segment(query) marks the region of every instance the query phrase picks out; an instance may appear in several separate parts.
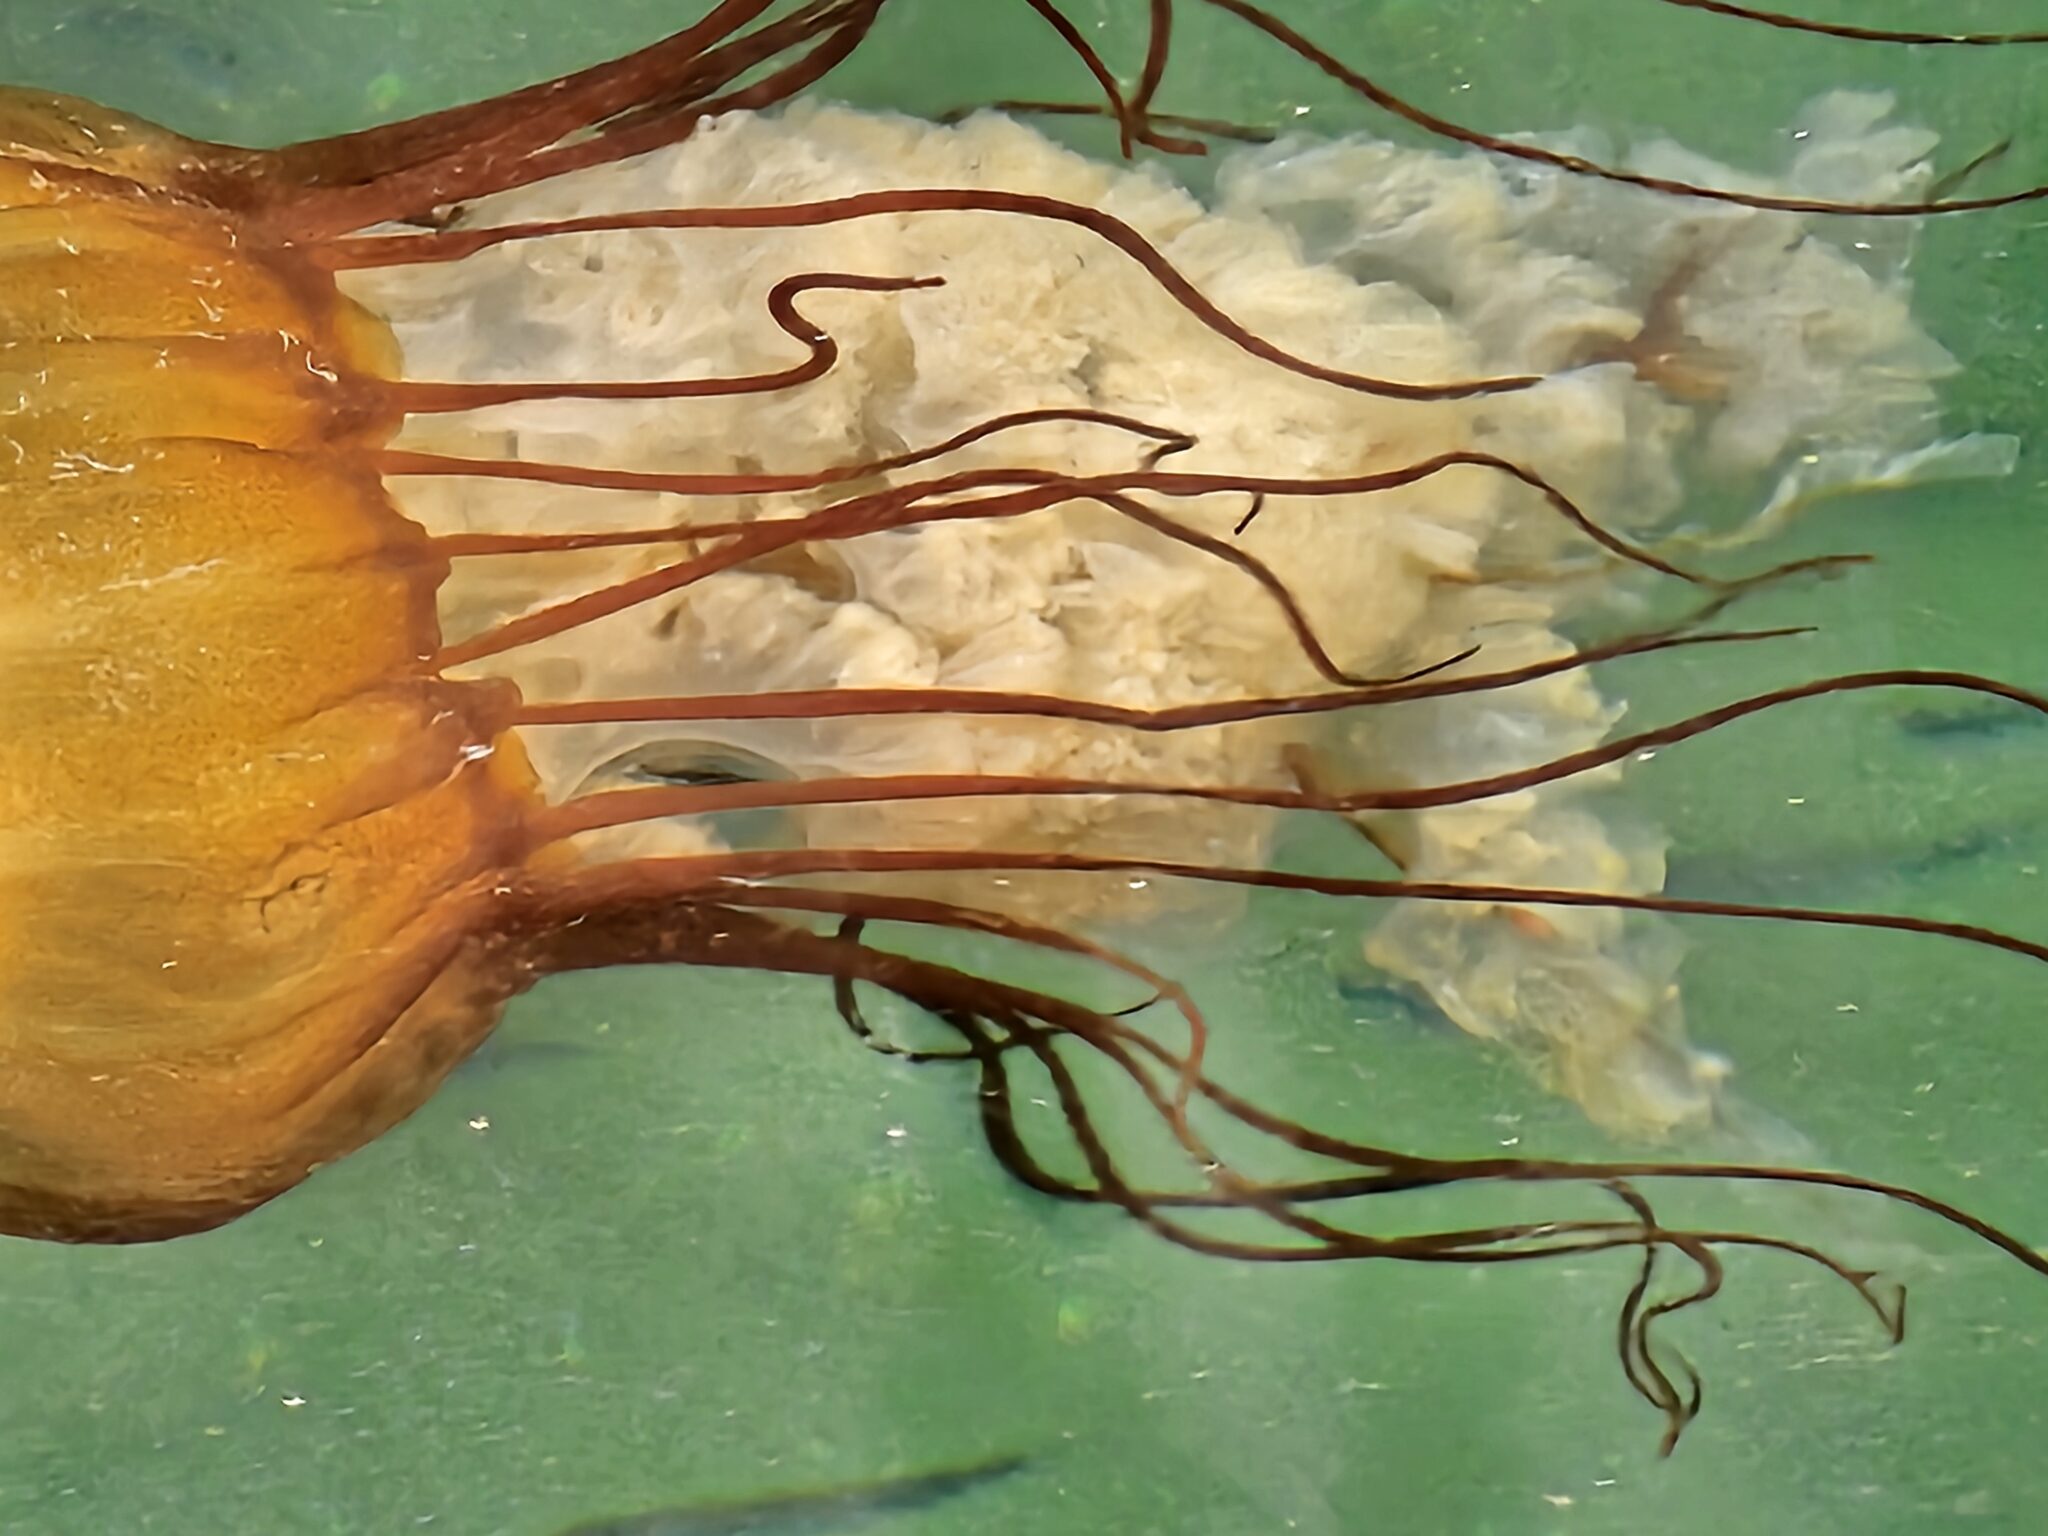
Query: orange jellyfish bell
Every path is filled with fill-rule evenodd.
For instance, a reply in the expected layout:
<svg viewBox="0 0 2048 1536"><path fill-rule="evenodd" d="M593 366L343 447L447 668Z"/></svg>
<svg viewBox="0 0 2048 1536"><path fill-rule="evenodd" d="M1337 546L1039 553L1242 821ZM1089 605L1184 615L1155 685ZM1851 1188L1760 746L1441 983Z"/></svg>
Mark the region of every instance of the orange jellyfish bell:
<svg viewBox="0 0 2048 1536"><path fill-rule="evenodd" d="M475 942L506 871L518 868L533 778L500 726L502 687L440 678L435 593L448 565L389 499L372 459L402 416L381 386L399 366L393 338L293 242L509 184L566 135L637 107L667 137L660 91L714 86L792 38L774 27L723 57L705 47L767 7L732 5L631 62L406 126L268 154L199 145L86 102L27 90L0 93L0 362L11 398L1 459L11 642L0 699L6 941L0 971L0 1232L74 1239L144 1239L212 1225L272 1196L409 1113L489 1027L518 974Z"/></svg>
<svg viewBox="0 0 2048 1536"><path fill-rule="evenodd" d="M288 252L257 248L240 217L174 190L195 164L178 140L75 102L16 94L0 99L0 297L10 411L4 462L11 646L4 692L5 904L11 915L0 1028L0 1229L33 1235L136 1238L210 1225L275 1193L405 1114L488 1025L493 990L461 956L452 914L469 882L498 863L530 782L515 750L495 750L478 712L490 689L439 681L421 667L438 649L433 592L444 570L419 529L395 512L367 458L395 420L363 385L395 367L389 333Z"/></svg>

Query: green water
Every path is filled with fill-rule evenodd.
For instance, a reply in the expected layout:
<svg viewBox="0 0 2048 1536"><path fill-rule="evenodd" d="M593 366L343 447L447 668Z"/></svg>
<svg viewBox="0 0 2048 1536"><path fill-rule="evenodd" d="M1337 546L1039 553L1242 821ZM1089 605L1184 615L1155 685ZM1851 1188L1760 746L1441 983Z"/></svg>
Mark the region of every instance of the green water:
<svg viewBox="0 0 2048 1536"><path fill-rule="evenodd" d="M1736 1256L1727 1295L1671 1330L1708 1380L1707 1412L1668 1463L1654 1455L1659 1423L1622 1386L1610 1345L1628 1259L1491 1271L1236 1266L1175 1251L1108 1211L1056 1207L1008 1183L979 1144L972 1084L946 1067L904 1068L856 1049L815 984L653 969L554 982L516 1006L495 1042L410 1124L271 1207L213 1236L121 1252L0 1243L0 1532L43 1533L438 1532L542 1536L607 1513L792 1492L1020 1453L1027 1469L934 1503L786 1528L938 1533L1799 1533L2041 1530L2048 1285L1945 1228L1843 1197L1670 1195L1665 1209L1789 1232L1875 1259L1914 1285L1912 1336L1893 1351L1840 1287L1777 1257ZM1921 939L1694 923L1685 976L1695 1034L1739 1062L1744 1096L1842 1166L1958 1199L2033 1241L2048 1242L2047 976L2025 962ZM1819 672L1899 665L1967 667L2048 686L2040 604L2048 481L2031 446L2048 438L2044 211L2025 208L1933 228L1918 267L1927 323L1969 366L1950 393L1955 428L2016 431L2031 445L2011 481L1841 503L1795 531L1788 552L1868 548L1882 563L1851 581L1760 600L1748 616L1825 626L1782 651L1640 660L1610 675L1642 722ZM1775 157L1777 125L1820 87L1890 83L1961 159L2012 133L1997 183L2048 179L2048 52L1897 51L1777 36L1635 0L1277 0L1277 8L1414 97L1491 128L1658 125L1724 157ZM1752 722L1647 764L1633 792L1671 829L1678 874L1743 896L1962 916L2040 935L2048 843L2048 728L1929 736L1905 728L1910 701L1873 694ZM114 0L9 0L0 12L0 77L78 90L198 133L263 140L334 131L519 84L651 39L695 10L688 0ZM1221 1024L1217 1075L1316 1124L1423 1151L1610 1152L1573 1114L1464 1038L1333 982L1368 912L1276 899L1207 956L1150 952L1190 977ZM867 103L933 110L979 96L1078 92L1076 74L1017 0L905 0L834 89ZM1190 14L1170 106L1333 132L1382 122L1243 34ZM2023 3L1814 3L1814 13L1892 24L2024 25ZM1447 1195L1385 1213L1415 1224L1488 1220L1500 1203ZM1080 0L1111 45L1136 36L1130 0ZM1592 1195L1544 1211L1611 1215Z"/></svg>

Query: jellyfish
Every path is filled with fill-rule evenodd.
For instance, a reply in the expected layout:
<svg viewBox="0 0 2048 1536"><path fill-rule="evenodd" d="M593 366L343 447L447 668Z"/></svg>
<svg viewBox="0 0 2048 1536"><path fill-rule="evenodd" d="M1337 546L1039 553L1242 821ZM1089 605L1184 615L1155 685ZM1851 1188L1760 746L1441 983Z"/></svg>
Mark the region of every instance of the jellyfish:
<svg viewBox="0 0 2048 1536"><path fill-rule="evenodd" d="M7 374L6 995L0 1017L0 1233L71 1242L153 1241L218 1226L282 1194L410 1115L537 979L596 966L672 963L807 975L863 1044L970 1078L994 1160L1045 1197L1117 1207L1175 1244L1236 1259L1491 1264L1614 1251L1640 1257L1617 1334L1625 1377L1677 1435L1700 1406L1699 1380L1653 1325L1719 1289L1724 1251L1770 1247L1830 1270L1897 1334L1903 1307L1874 1277L1792 1237L1664 1226L1644 1190L1663 1180L1786 1181L1877 1194L1932 1212L2048 1274L2019 1240L1939 1199L1846 1174L1754 1164L1428 1157L1303 1124L1234 1092L1205 1066L1210 1021L1184 984L1101 935L1121 924L1227 924L1231 897L1274 888L1395 907L1369 943L1471 1033L1505 1040L1603 1124L1657 1132L1713 1114L1723 1066L1687 1043L1656 913L1831 924L1945 937L2048 961L2048 947L1971 924L1661 896L1658 853L1606 824L1591 791L1636 755L1818 696L1903 686L2048 702L1970 673L1894 670L1820 679L1621 736L1590 669L1666 651L1782 639L1723 619L1751 591L1842 574L1854 555L1727 564L1813 495L1857 478L1998 470L2010 443L1926 438L1932 383L1954 364L1910 319L1895 246L1852 257L1813 226L1852 215L1872 226L2043 195L1929 196L1931 140L1867 95L1823 98L1778 184L1739 185L1669 145L1614 162L1574 145L1492 138L1415 109L1248 0L1206 1L1453 149L1303 144L1157 110L1176 6L1154 0L1143 76L1127 90L1053 0L1025 0L1086 63L1103 97L918 124L800 100L866 39L886 0L729 0L639 54L467 108L273 151L201 144L71 97L0 95L0 298ZM1613 1214L1389 1236L1361 1216L1376 1194L1480 1182L1581 1186L1612 1198ZM1750 525L1683 549L1657 531L1678 500L1681 449L1754 476L1793 446L1805 466ZM1086 161L1021 122L1032 113L1107 116L1127 153L1250 139L1205 206L1163 175ZM1118 1007L875 940L876 930L963 935L1095 966L1128 995ZM1136 1095L1188 1171L1171 1187L1133 1173L1095 1110L1104 1073ZM1019 1125L1011 1074L1042 1072L1084 1173L1066 1173ZM1305 873L1273 859L1276 824L1310 816L1342 832L1343 873ZM917 1009L949 1043L904 1043L870 1020L875 995ZM1324 1174L1277 1178L1240 1164L1239 1140L1305 1153ZM1564 622L1585 611L1636 620L1574 643ZM1691 1288L1653 1294L1658 1261L1689 1261ZM1652 582L1685 595L1674 613L1638 596Z"/></svg>

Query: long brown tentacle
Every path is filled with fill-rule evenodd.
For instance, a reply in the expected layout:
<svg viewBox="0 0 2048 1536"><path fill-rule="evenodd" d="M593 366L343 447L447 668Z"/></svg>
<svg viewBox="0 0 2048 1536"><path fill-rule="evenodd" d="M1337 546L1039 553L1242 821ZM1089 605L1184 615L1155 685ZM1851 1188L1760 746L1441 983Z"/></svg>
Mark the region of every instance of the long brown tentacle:
<svg viewBox="0 0 2048 1536"><path fill-rule="evenodd" d="M938 443L886 457L803 472L740 474L716 478L723 495L756 496L801 492L886 475L939 459L997 435L1045 424L1099 425L1153 441L1142 462L1149 468L1171 455L1196 446L1194 437L1125 414L1084 407L1052 407L1005 413L975 424ZM385 450L377 455L376 466L382 477L473 477L577 485L572 467L524 461L469 459L404 450ZM657 531L631 531L625 533L509 535L473 534L439 536L434 539L435 550L445 558L500 553L526 553L626 546L657 541Z"/></svg>
<svg viewBox="0 0 2048 1536"><path fill-rule="evenodd" d="M765 109L792 99L823 79L858 48L877 19L884 0L837 0L836 4L818 7L821 13L829 12L830 29L809 42L809 51L759 81L724 94L702 98L691 92L675 92L628 117L596 139L567 144L533 158L508 185L524 185L594 166L609 164L673 144L688 136L700 121L728 112ZM726 72L721 80L733 78L778 49L761 48Z"/></svg>
<svg viewBox="0 0 2048 1536"><path fill-rule="evenodd" d="M1183 499L1234 493L1320 498L1357 496L1404 488L1465 467L1512 478L1537 493L1552 512L1618 560L1692 585L1737 591L1825 565L1861 563L1866 557L1845 553L1785 562L1730 578L1716 577L1675 563L1609 529L1543 477L1513 461L1482 451L1454 450L1386 470L1327 476L1264 476L1232 471L1170 472L1155 468L1089 475L1017 466L967 471L910 482L788 522L775 535L786 540L852 536L944 516L1017 515L1064 501L1097 500L1108 504L1132 489ZM694 496L747 494L759 477L603 469L522 461L396 458L385 461L394 473L463 475L524 480L578 487ZM760 531L757 523L685 525L601 536L613 545L699 539L740 531ZM921 502L1014 486L1041 488L1038 493L947 503L942 510ZM677 390L688 385L592 386ZM704 392L732 392L725 380Z"/></svg>
<svg viewBox="0 0 2048 1536"><path fill-rule="evenodd" d="M1787 628L1695 634L1660 632L1587 647L1514 668L1449 677L1424 676L1320 693L1141 708L1057 695L942 688L841 688L736 694L518 704L503 723L507 727L662 721L807 720L941 714L1054 718L1152 732L1169 732L1499 690L1606 661L1675 649L1786 638L1811 631Z"/></svg>
<svg viewBox="0 0 2048 1536"><path fill-rule="evenodd" d="M1200 155L1207 149L1199 140L1159 133L1158 125L1170 120L1149 111L1151 102L1164 78L1173 15L1172 0L1152 0L1152 28L1144 72L1134 93L1127 99L1116 77L1079 27L1050 0L1025 0L1027 4L1051 25L1064 43L1081 59L1105 97L1107 115L1117 123L1122 154L1130 159L1139 143L1166 153ZM1048 110L1020 103L1027 110Z"/></svg>
<svg viewBox="0 0 2048 1536"><path fill-rule="evenodd" d="M577 169L613 162L686 138L702 118L724 110L772 105L802 92L845 58L870 30L883 0L816 0L780 20L743 32L771 7L772 0L722 0L704 20L632 56L450 114L269 154L222 152L197 187L217 203L259 216L271 238L297 244L426 213L439 206L500 192ZM722 97L714 94L751 69L808 44L812 51L755 85Z"/></svg>
<svg viewBox="0 0 2048 1536"><path fill-rule="evenodd" d="M697 379L618 382L449 382L402 380L383 382L379 392L398 409L415 414L453 413L518 402L554 399L629 400L700 399L773 392L811 382L827 374L840 356L836 339L796 307L797 296L814 291L897 293L941 287L944 279L876 276L834 272L807 272L779 280L769 291L766 307L774 325L808 351L805 360L785 368L757 374Z"/></svg>
<svg viewBox="0 0 2048 1536"><path fill-rule="evenodd" d="M1326 876L1158 859L1030 850L952 850L868 848L804 848L699 855L687 861L689 877L709 891L720 880L745 882L801 875L971 873L1010 874L1024 872L1110 874L1291 891L1345 898L1409 899L1492 906L1560 906L1836 926L1946 937L2048 963L2048 946L1981 925L1900 914L1670 896L1465 882Z"/></svg>
<svg viewBox="0 0 2048 1536"><path fill-rule="evenodd" d="M1909 217L1989 210L2048 199L2048 183L1975 198L1944 196L1900 202L1865 202L1745 192L1630 171L1582 156L1484 132L1436 114L1391 90L1316 43L1272 11L1249 0L1199 0L1242 21L1372 105L1436 137L1495 154L1573 174L1638 187L1670 195L1758 209L1827 215ZM2029 31L1982 33L1921 31L1826 23L1722 0L1663 0L1663 3L1787 30L1863 42L1991 47L2048 41L2048 33ZM1117 120L1128 150L1129 141L1156 142L1143 136L1145 117L1136 100L1126 98L1106 67L1095 71L1104 87L1107 106L1092 109L1057 103L1020 102L1007 104L1026 111L1104 113ZM1200 153L1201 145L1159 144L1180 153ZM1054 7L1046 0L1030 0L1042 15ZM1160 47L1161 28L1154 20L1154 49ZM1152 0L1155 8L1173 0ZM1257 137L1239 130L1234 137Z"/></svg>
<svg viewBox="0 0 2048 1536"><path fill-rule="evenodd" d="M1858 202L1780 194L1748 193L1635 172L1570 153L1482 132L1442 117L1398 95L1319 46L1282 19L1248 0L1199 0L1240 19L1371 104L1435 136L1499 155L1578 175L1633 186L1669 195L1759 209L1824 215L1845 214L1867 217L1914 217L1995 209L2048 200L2048 183L1999 194L1931 201Z"/></svg>
<svg viewBox="0 0 2048 1536"><path fill-rule="evenodd" d="M1211 138L1250 144L1270 144L1281 136L1276 129L1178 113L1149 112L1146 120L1154 126L1147 142L1168 152L1189 155L1205 155L1208 147L1201 141ZM984 110L1023 116L1086 117L1090 118L1113 117L1115 111L1103 103L1038 100L1023 98L1004 98L946 111L936 120L951 127ZM1189 137L1160 135L1156 130L1161 126L1184 131Z"/></svg>
<svg viewBox="0 0 2048 1536"><path fill-rule="evenodd" d="M1046 510L1074 498L1062 483L996 497L915 507L899 492L882 493L803 518L692 528L693 536L732 535L721 547L521 616L443 649L436 658L440 668L463 664L558 634L600 618L685 589L718 574L783 550L812 543L944 520L1013 516ZM1091 497L1166 537L1223 558L1255 579L1279 608L1306 661L1329 682L1342 687L1371 686L1381 681L1343 670L1331 657L1290 591L1264 563L1163 515L1116 496ZM1037 473L997 472L1005 479L1037 479Z"/></svg>
<svg viewBox="0 0 2048 1536"><path fill-rule="evenodd" d="M650 210L574 219L524 222L422 234L368 236L329 240L307 251L310 258L328 270L339 271L457 261L500 244L568 235L635 230L756 230L824 227L844 222L917 213L978 213L1032 218L1082 228L1136 262L1166 294L1209 329L1251 355L1291 373L1366 394L1406 400L1448 400L1524 390L1542 381L1534 374L1434 383L1415 383L1385 379L1312 362L1275 345L1233 320L1130 224L1098 208L1050 197L977 188L914 188L861 193L820 200L758 206Z"/></svg>
<svg viewBox="0 0 2048 1536"><path fill-rule="evenodd" d="M720 904L749 906L756 909L837 915L851 922L890 922L986 934L1037 948L1092 959L1145 985L1151 994L1140 1010L1162 1002L1174 1008L1186 1022L1189 1044L1175 1067L1176 1086L1171 1103L1175 1113L1182 1111L1201 1076L1210 1031L1200 1006L1181 983L1117 950L1074 933L1017 916L921 897L869 892L837 891L779 885L750 891L721 890Z"/></svg>
<svg viewBox="0 0 2048 1536"><path fill-rule="evenodd" d="M1347 813L1430 809L1493 798L1572 779L1650 750L1680 743L1757 714L1821 697L1892 687L1940 687L2004 699L2048 716L2048 698L1974 673L1895 669L1826 678L1767 692L1527 767L1443 784L1336 791L1254 785L1073 779L1036 775L962 774L902 774L618 790L580 798L535 814L533 826L540 842L563 839L601 828L674 816L706 815L753 809L998 797L1147 797L1180 798L1281 809Z"/></svg>
<svg viewBox="0 0 2048 1536"><path fill-rule="evenodd" d="M313 242L659 148L688 136L707 115L777 105L818 83L866 41L887 0L812 0L780 18L765 20L773 0L720 0L702 20L632 55L476 104L271 152L195 143L181 172L183 189L259 221L270 237L289 243ZM1637 173L1470 128L1425 110L1351 67L1252 0L1202 0L1236 17L1374 105L1444 139L1561 170L1681 196L1765 209L1903 217L2004 207L2048 197L2048 184L1980 197L1870 204L1741 192ZM1156 125L1178 121L1150 110L1166 74L1174 0L1151 0L1150 40L1140 80L1130 95L1054 0L1027 0L1093 73L1128 154L1141 142L1173 153L1201 153L1200 141L1161 133ZM2048 41L2039 31L1972 33L1880 28L1823 22L1724 0L1662 0L1667 4L1785 30L1877 43L1990 47ZM1257 136L1225 125L1182 120L1196 132ZM784 58L766 77L735 87L750 72ZM1099 110L1051 104L1045 110Z"/></svg>
<svg viewBox="0 0 2048 1536"><path fill-rule="evenodd" d="M1383 472L1323 478L1263 477L1234 474L1173 474L1158 470L1088 476L1024 469L973 471L895 487L795 518L649 530L646 541L731 537L719 547L521 616L443 650L436 661L443 668L473 662L688 588L726 570L800 544L849 538L926 523L1028 515L1074 500L1096 500L1168 537L1229 562L1257 580L1284 612L1303 654L1325 679L1340 686L1357 686L1362 680L1340 669L1320 645L1287 588L1256 558L1121 495L1129 487L1188 497L1240 490L1321 497L1362 494L1413 484L1452 469L1477 468L1502 473L1541 491L1548 506L1603 547L1644 568L1731 596L1794 575L1860 562L1863 556L1839 555L1796 559L1732 578L1714 578L1674 564L1608 531L1534 473L1496 455L1458 451ZM594 487L704 495L703 486L729 484L729 478L563 467L518 472L515 477ZM927 497L1022 484L1025 490L932 503Z"/></svg>
<svg viewBox="0 0 2048 1536"><path fill-rule="evenodd" d="M1875 28L1855 24L1822 21L1723 0L1660 0L1663 4L1766 25L1781 30L1812 33L1838 39L1920 46L2000 47L2011 45L2048 43L2048 31L1970 32Z"/></svg>
<svg viewBox="0 0 2048 1536"><path fill-rule="evenodd" d="M1499 1264L1636 1249L1643 1262L1616 1316L1616 1354L1628 1384L1664 1416L1667 1452L1702 1405L1701 1381L1689 1362L1656 1346L1657 1324L1718 1294L1725 1276L1717 1249L1741 1247L1780 1251L1818 1265L1847 1283L1895 1338L1903 1334L1903 1304L1878 1295L1874 1278L1796 1240L1755 1233L1668 1227L1633 1182L1645 1178L1757 1178L1879 1193L1954 1222L2045 1274L2048 1263L2009 1235L1932 1197L1812 1170L1691 1164L1601 1165L1514 1159L1425 1159L1339 1141L1222 1093L1192 1063L1131 1024L1056 996L876 948L860 939L863 925L884 920L950 927L1078 953L1088 949L1053 931L940 903L865 893L771 888L702 890L671 861L643 861L525 890L522 949L535 973L633 961L674 961L810 974L831 979L848 1023L867 1043L920 1062L964 1061L977 1067L983 1132L997 1160L1026 1186L1058 1199L1116 1205L1171 1242L1198 1252L1250 1261L1290 1263L1377 1258L1429 1263ZM1500 1182L1568 1184L1607 1191L1624 1202L1631 1220L1565 1218L1393 1235L1354 1228L1312 1213L1307 1207L1420 1189ZM1185 1149L1200 1180L1197 1189L1150 1189L1131 1182L1098 1118L1098 1093L1084 1087L1063 1056L1063 1042L1085 1047L1111 1065ZM1188 1094L1167 1091L1143 1068L1141 1054L1157 1062L1234 1120L1306 1151L1371 1171L1346 1180L1274 1182L1249 1177L1218 1154L1187 1120ZM1057 1112L1087 1171L1085 1183L1049 1169L1018 1124L1008 1057L1023 1051L1051 1081ZM877 1040L858 1012L854 989L864 983L892 992L951 1028L964 1043L959 1052L903 1050ZM1253 1212L1278 1223L1290 1238L1278 1242L1219 1235L1194 1222L1203 1212ZM1687 1257L1700 1277L1690 1289L1651 1301L1657 1255L1667 1247ZM762 919L760 908L839 915L844 921L836 937ZM1105 952L1096 957L1141 977L1149 974Z"/></svg>
<svg viewBox="0 0 2048 1536"><path fill-rule="evenodd" d="M360 186L488 145L495 155L522 155L554 144L575 131L624 112L646 98L658 83L682 77L707 49L737 33L772 8L776 0L721 0L701 21L635 53L494 98L403 121L283 148L267 157L272 171L290 184L326 188Z"/></svg>

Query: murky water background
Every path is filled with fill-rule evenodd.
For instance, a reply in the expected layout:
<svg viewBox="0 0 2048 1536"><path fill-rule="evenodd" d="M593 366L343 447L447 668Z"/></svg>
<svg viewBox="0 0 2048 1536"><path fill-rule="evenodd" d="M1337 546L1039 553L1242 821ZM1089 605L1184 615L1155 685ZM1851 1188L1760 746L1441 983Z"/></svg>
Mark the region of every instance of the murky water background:
<svg viewBox="0 0 2048 1536"><path fill-rule="evenodd" d="M2048 1287L1953 1232L1843 1196L1672 1194L1665 1208L1789 1231L1882 1264L1914 1286L1911 1337L1891 1351L1845 1290L1775 1256L1735 1256L1727 1295L1671 1332L1707 1378L1707 1411L1668 1464L1654 1457L1658 1423L1622 1386L1610 1338L1629 1258L1491 1271L1240 1267L1179 1253L1107 1211L1059 1208L1010 1184L983 1151L967 1079L862 1053L811 983L647 969L553 983L517 1005L497 1040L407 1127L223 1233L149 1249L83 1252L0 1241L0 1530L25 1533L442 1532L539 1536L610 1511L797 1490L1016 1451L1028 1469L933 1507L874 1516L859 1529L908 1533L1599 1533L2036 1531L2048 1480L2040 1454ZM1926 1188L2048 1243L2048 976L2022 961L1909 938L1696 922L1685 975L1695 1036L1736 1059L1746 1100L1838 1167ZM1874 666L1962 666L2048 687L2040 602L2048 565L2046 209L2024 208L1933 227L1918 262L1922 314L1968 367L1950 391L1952 429L2016 431L2030 446L2012 480L1836 503L1793 532L1787 554L1868 548L1882 563L1852 580L1757 600L1744 618L1825 626L1791 647L1632 661L1611 680L1643 723L1784 680ZM2048 932L2048 728L1998 715L1943 725L1928 700L1866 694L1750 722L1645 765L1631 793L1673 833L1674 890L1891 909ZM2009 133L2017 143L1989 185L2048 179L2048 50L1901 50L1785 37L1636 0L1276 0L1275 8L1406 94L1488 128L1657 126L1725 158L1775 163L1777 126L1820 88L1890 84L1958 163ZM698 7L661 0L569 7L552 0L10 0L0 12L0 77L80 91L196 133L277 141L424 110L606 57L675 27ZM1183 971L1221 1023L1217 1075L1308 1120L1418 1150L1598 1153L1610 1146L1511 1067L1352 976L1362 911L1306 901L1262 901L1221 955L1190 956L1159 935L1145 957ZM905 2L834 89L864 103L933 111L981 96L1077 93L1080 73L1013 0ZM1332 133L1385 122L1191 6L1169 106ZM1812 3L1809 12L1884 25L2024 26L2023 3ZM1389 1221L1483 1220L1511 1204L1472 1195L1389 1204ZM1074 11L1134 39L1140 5L1087 0Z"/></svg>

